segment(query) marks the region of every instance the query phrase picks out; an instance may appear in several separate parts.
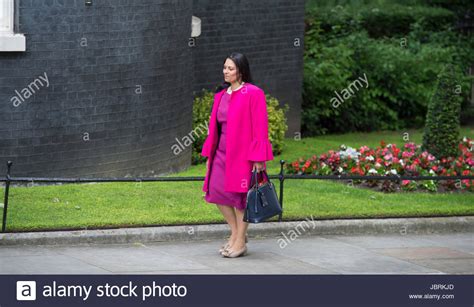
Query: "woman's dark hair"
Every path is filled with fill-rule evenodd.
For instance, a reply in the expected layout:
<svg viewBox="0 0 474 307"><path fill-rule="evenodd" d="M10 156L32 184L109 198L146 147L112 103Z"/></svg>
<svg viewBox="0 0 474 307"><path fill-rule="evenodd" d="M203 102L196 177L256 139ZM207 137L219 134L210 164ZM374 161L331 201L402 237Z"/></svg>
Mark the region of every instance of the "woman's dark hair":
<svg viewBox="0 0 474 307"><path fill-rule="evenodd" d="M227 59L231 59L235 64L237 68L238 72L241 76L242 81L248 83L252 83L253 81L251 75L249 63L247 57L241 53L233 52L223 60L223 65ZM220 91L229 87L231 83L227 82L222 82L216 89L216 93Z"/></svg>

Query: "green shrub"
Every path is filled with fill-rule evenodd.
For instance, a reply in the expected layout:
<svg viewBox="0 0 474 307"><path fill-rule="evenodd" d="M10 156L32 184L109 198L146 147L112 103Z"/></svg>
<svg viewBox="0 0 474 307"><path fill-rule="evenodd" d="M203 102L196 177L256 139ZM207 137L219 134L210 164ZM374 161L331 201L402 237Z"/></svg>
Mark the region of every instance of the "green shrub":
<svg viewBox="0 0 474 307"><path fill-rule="evenodd" d="M453 25L456 20L456 16L452 11L443 8L418 5L403 5L392 3L381 4L375 3L370 3L359 5L343 5L314 7L308 10L306 14L307 22L316 21L321 24L321 28L328 37L335 37L361 31L365 29L371 38L392 37L400 37L408 34L413 24L418 23L426 30L431 31L439 31Z"/></svg>
<svg viewBox="0 0 474 307"><path fill-rule="evenodd" d="M207 90L203 90L194 98L193 109L193 130L197 131L198 128L206 127L204 133L199 133L195 139L193 143L192 158L192 164L199 164L205 162L207 158L202 156L201 157L202 147L207 136L208 126L209 119L214 98L214 93Z"/></svg>
<svg viewBox="0 0 474 307"><path fill-rule="evenodd" d="M330 100L334 95L334 90L346 87L352 75L353 59L353 51L345 45L341 44L333 46L322 46L317 50L314 51L314 57L306 57L304 61L302 127L303 133L308 133L312 135L324 134L330 131L342 130L346 128L344 120L340 115L345 114L344 110L346 105L336 109L331 106Z"/></svg>
<svg viewBox="0 0 474 307"><path fill-rule="evenodd" d="M383 7L368 7L360 11L360 21L364 29L366 29L370 37L375 38L407 35L410 32L411 26L417 22L426 30L431 31L436 31L447 28L454 23L456 17L454 13L446 9L433 7L417 6L392 5Z"/></svg>
<svg viewBox="0 0 474 307"><path fill-rule="evenodd" d="M286 113L289 111L289 107L286 103L282 109L279 105L279 101L275 98L267 94L266 93L267 110L268 116L269 138L272 144L273 151L274 155L278 155L282 153L284 142L284 138L287 130L288 130Z"/></svg>
<svg viewBox="0 0 474 307"><path fill-rule="evenodd" d="M472 63L473 59L472 55L474 51L474 40L471 36L462 35L456 32L451 28L434 32L428 31L422 27L419 23L412 24L412 30L406 38L407 40L407 48L411 51L415 53L419 51L423 45L428 44L442 48L448 48L451 52L450 58L453 63L457 63L462 67L469 67Z"/></svg>
<svg viewBox="0 0 474 307"><path fill-rule="evenodd" d="M204 133L198 133L192 134L196 137L193 143L192 158L192 164L197 164L205 162L207 158L201 156L202 147L207 135L207 131L208 123L214 98L214 93L208 90L203 90L200 94L195 97L193 107L193 131L202 131L203 127L205 127ZM287 124L286 113L289 109L288 104L281 108L277 99L267 94L266 96L268 117L269 138L273 147L273 153L276 155L280 154L283 148L283 143L285 134L288 128Z"/></svg>
<svg viewBox="0 0 474 307"><path fill-rule="evenodd" d="M426 119L426 124L423 139L423 149L429 152L439 159L447 157L457 157L458 151L460 122L460 111L461 99L458 93L460 93L460 84L456 77L455 67L449 64L439 75L435 92L430 101Z"/></svg>
<svg viewBox="0 0 474 307"><path fill-rule="evenodd" d="M454 52L452 48L441 47L435 44L422 44L415 50L401 47L399 40L377 40L369 38L364 32L352 34L348 36L323 42L315 38L317 31L309 38L304 64L302 128L304 135L315 135L333 132L365 131L421 127L424 123L428 102L438 73L445 63L455 62L451 56ZM336 108L332 106L331 99L339 92L365 73L369 82L368 88L362 88ZM464 88L468 88L468 83L463 83ZM460 74L458 79L466 79Z"/></svg>
<svg viewBox="0 0 474 307"><path fill-rule="evenodd" d="M474 40L453 31L449 26L453 16L449 11L442 9L416 6L404 8L390 3L378 11L372 9L374 5L363 2L360 6L350 5L331 7L321 7L309 12L306 21L304 63L302 130L305 136L322 134L330 132L342 133L353 131L365 131L422 127L425 121L428 102L435 84L437 75L444 65L451 63L459 67L466 68L472 65L472 55L474 51ZM363 20L368 20L367 16L378 15L380 11L384 14L403 14L410 16L410 22L406 23L409 33L395 33L400 31L392 27L390 38L372 38L364 28ZM360 90L337 108L331 106L331 99L335 96L335 92L347 88L354 80L365 74L369 81L369 87ZM457 70L457 78L462 86L463 110L469 110L470 77ZM430 20L435 20L440 28L434 27ZM373 28L387 28L383 23ZM393 7L397 8L395 12L388 11ZM445 16L438 20L434 16Z"/></svg>

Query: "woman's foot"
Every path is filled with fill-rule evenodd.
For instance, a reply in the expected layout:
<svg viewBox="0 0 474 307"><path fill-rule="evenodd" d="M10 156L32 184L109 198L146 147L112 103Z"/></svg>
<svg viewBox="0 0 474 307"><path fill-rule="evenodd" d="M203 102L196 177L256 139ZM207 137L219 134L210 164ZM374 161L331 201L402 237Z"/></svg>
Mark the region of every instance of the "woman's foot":
<svg viewBox="0 0 474 307"><path fill-rule="evenodd" d="M243 254L244 248L246 251L246 244L245 239L243 240L239 238L240 239L235 240L234 244L233 244L229 247L223 250L223 251L221 254L225 257L229 257L230 255L234 255ZM230 257L233 258L235 257Z"/></svg>
<svg viewBox="0 0 474 307"><path fill-rule="evenodd" d="M219 249L219 253L221 254L226 250L227 250L231 249L234 244L235 244L236 238L231 235L226 243ZM249 242L248 241L248 237L246 234L245 239L245 243Z"/></svg>
<svg viewBox="0 0 474 307"><path fill-rule="evenodd" d="M236 241L236 244L231 249L227 249L222 252L222 256L228 258L236 258L242 256L244 256L247 252L247 246L244 242L241 248L238 248L236 247L237 243Z"/></svg>
<svg viewBox="0 0 474 307"><path fill-rule="evenodd" d="M228 239L226 243L219 249L219 253L221 253L222 254L225 250L230 248L234 243L236 239L236 236L231 235Z"/></svg>
<svg viewBox="0 0 474 307"><path fill-rule="evenodd" d="M224 246L223 244L219 250L219 253L222 254L222 252L230 248L232 246L228 243L225 243Z"/></svg>

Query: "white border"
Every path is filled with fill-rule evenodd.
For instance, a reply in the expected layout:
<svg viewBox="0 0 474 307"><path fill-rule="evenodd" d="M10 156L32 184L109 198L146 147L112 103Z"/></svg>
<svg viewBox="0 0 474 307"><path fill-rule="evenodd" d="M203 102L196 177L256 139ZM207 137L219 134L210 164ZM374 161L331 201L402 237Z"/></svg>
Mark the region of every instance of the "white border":
<svg viewBox="0 0 474 307"><path fill-rule="evenodd" d="M14 34L14 20L15 16L14 11L15 0L0 0L0 52L26 51L26 40L24 34Z"/></svg>

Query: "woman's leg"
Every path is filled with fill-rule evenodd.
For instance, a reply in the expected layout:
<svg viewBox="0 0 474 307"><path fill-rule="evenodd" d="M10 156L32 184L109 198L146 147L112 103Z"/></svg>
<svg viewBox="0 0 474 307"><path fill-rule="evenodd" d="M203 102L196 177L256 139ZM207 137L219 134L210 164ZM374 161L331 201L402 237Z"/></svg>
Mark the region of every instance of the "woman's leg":
<svg viewBox="0 0 474 307"><path fill-rule="evenodd" d="M237 237L238 233L238 227L236 219L236 214L234 208L230 206L222 205L217 205L217 206L223 215L226 221L229 225L231 229L231 235L229 241L228 240L229 245L232 245L235 241Z"/></svg>
<svg viewBox="0 0 474 307"><path fill-rule="evenodd" d="M235 208L235 212L237 225L237 236L235 242L236 243L232 246L231 250L235 250L234 251L243 249L245 245L245 238L247 231L247 230L249 223L243 221L244 213L244 209L240 210L240 209Z"/></svg>

